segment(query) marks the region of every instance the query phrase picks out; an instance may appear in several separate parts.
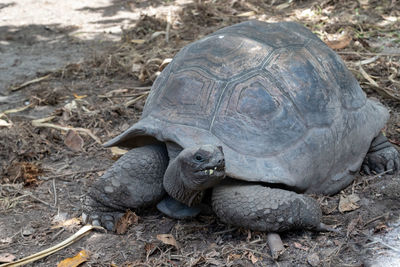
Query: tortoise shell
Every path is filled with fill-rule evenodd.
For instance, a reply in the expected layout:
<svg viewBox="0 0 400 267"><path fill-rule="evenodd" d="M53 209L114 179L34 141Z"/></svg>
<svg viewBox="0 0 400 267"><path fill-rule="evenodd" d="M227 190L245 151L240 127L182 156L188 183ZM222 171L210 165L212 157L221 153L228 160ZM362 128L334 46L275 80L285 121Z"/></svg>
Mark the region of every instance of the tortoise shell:
<svg viewBox="0 0 400 267"><path fill-rule="evenodd" d="M141 119L125 132L108 142L106 146L116 145L134 147L158 141L176 144L183 148L204 144L222 145L225 153L227 175L233 178L249 181L283 185L296 191L334 194L352 181L354 172L358 171L373 139L384 126L388 118L388 111L379 103L368 99L353 76L338 55L322 42L319 38L306 28L294 22L266 23L258 21L247 21L220 30L183 48L155 81L145 105Z"/></svg>

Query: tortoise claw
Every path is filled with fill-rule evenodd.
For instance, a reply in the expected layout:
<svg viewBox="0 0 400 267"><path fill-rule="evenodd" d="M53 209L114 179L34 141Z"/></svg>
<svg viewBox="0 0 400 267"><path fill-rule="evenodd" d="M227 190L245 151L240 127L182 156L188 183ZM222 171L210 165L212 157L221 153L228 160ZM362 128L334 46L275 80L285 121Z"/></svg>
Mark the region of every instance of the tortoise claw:
<svg viewBox="0 0 400 267"><path fill-rule="evenodd" d="M389 146L382 149L376 151L370 152L367 154L363 164L363 170L366 174L370 174L371 170L378 174L385 172L392 174L398 171L400 163L399 152L393 146Z"/></svg>

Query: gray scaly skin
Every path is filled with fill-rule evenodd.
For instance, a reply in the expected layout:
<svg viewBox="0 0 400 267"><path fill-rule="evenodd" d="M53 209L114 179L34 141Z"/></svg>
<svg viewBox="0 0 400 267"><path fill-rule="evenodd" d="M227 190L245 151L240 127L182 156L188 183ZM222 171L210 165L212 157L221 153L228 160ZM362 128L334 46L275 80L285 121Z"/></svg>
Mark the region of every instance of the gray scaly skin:
<svg viewBox="0 0 400 267"><path fill-rule="evenodd" d="M91 187L83 203L83 222L103 226L108 230L113 230L116 220L128 209L138 209L156 204L165 196L164 186L170 195L191 206L199 203L202 199L202 191L220 182L225 176L224 168L225 164L221 147L206 145L185 149L174 159L169 162L168 154L164 144L144 146L132 149L124 155L97 181ZM179 213L178 210L164 211L168 215L175 217L167 212ZM188 213L184 211L179 214L190 214L190 209ZM181 209L189 208L182 205Z"/></svg>
<svg viewBox="0 0 400 267"><path fill-rule="evenodd" d="M382 173L386 171L390 174L392 174L399 169L400 165L400 161L398 152L388 140L381 132L372 142L369 150L364 160L363 164L362 169L366 174L370 175L372 170L376 173Z"/></svg>
<svg viewBox="0 0 400 267"><path fill-rule="evenodd" d="M179 201L189 206L198 204L201 199L203 191L208 188L213 188L212 201L212 207L219 218L226 223L254 230L272 232L279 232L294 229L307 229L319 231L333 230L321 223L321 210L316 200L303 194L276 188L270 188L262 184L234 180L229 178L221 182L225 175L224 170L225 164L221 147L206 145L182 150L177 156L168 163L168 158L165 146L157 145L137 148L133 149L116 162L91 189L84 205L84 221L104 226L111 231L115 221L128 208L136 209L153 204L158 201L167 193ZM397 171L399 166L399 154L383 135L379 134L372 142L370 151L366 157L363 168L372 171L379 172L387 170ZM173 217L182 218L173 213L183 214L178 210L167 210L166 214ZM171 205L183 209L181 205Z"/></svg>
<svg viewBox="0 0 400 267"><path fill-rule="evenodd" d="M313 198L290 191L262 186L257 184L242 183L237 181L232 180L226 183L216 186L213 191L212 200L213 209L219 218L226 223L258 231L279 232L293 229L326 230L330 230L320 222L322 214L319 205Z"/></svg>
<svg viewBox="0 0 400 267"><path fill-rule="evenodd" d="M164 188L170 196L190 207L200 203L202 199L203 192L205 189L213 187L221 181L225 176L225 162L222 147L218 147L209 145L204 145L199 148L196 147L182 150L174 160L172 160L164 176Z"/></svg>
<svg viewBox="0 0 400 267"><path fill-rule="evenodd" d="M133 149L129 151L124 155L98 180L92 185L84 201L83 208L83 218L84 222L90 222L95 225L102 225L108 230L113 230L115 220L119 218L127 209L138 209L156 204L159 201L165 196L165 191L162 184L163 177L168 164L168 158L166 149L164 145L151 145Z"/></svg>

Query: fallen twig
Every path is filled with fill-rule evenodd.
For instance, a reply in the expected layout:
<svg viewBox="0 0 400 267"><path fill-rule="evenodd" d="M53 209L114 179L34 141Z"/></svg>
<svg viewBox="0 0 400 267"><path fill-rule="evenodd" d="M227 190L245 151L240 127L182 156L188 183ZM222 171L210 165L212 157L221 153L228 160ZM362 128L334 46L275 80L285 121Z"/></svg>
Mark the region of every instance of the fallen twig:
<svg viewBox="0 0 400 267"><path fill-rule="evenodd" d="M20 112L25 110L33 106L33 104L29 104L29 105L22 107L6 110L2 112L0 112L0 118L8 114L10 114Z"/></svg>
<svg viewBox="0 0 400 267"><path fill-rule="evenodd" d="M400 85L400 82L394 79L396 77L397 77L398 72L396 68L392 67L389 69L393 71L394 72L390 74L388 78L390 82L391 81L394 84Z"/></svg>
<svg viewBox="0 0 400 267"><path fill-rule="evenodd" d="M27 193L23 196L28 196L41 203L52 208L53 208L50 204L45 201L44 201L39 198L35 196L31 193L29 192L24 192Z"/></svg>
<svg viewBox="0 0 400 267"><path fill-rule="evenodd" d="M374 57L360 61L359 65L360 64L361 65L365 65L370 64L376 61L379 57L380 56L374 56Z"/></svg>
<svg viewBox="0 0 400 267"><path fill-rule="evenodd" d="M374 238L373 241L367 244L366 245L368 246L373 244L378 243L388 248L393 250L394 251L398 253L400 253L400 249L392 246L388 244L383 241L376 238Z"/></svg>
<svg viewBox="0 0 400 267"><path fill-rule="evenodd" d="M135 103L139 100L143 98L148 95L149 92L146 92L142 94L142 95L131 100L126 102L124 105L125 107L129 107L131 105Z"/></svg>
<svg viewBox="0 0 400 267"><path fill-rule="evenodd" d="M80 132L85 134L89 136L93 139L99 144L102 144L99 138L92 133L89 129L82 128L78 128L67 126L63 126L50 123L48 123L46 122L51 120L56 117L55 116L51 116L49 117L40 119L32 120L32 125L36 127L44 127L53 128L55 129L67 131L72 130Z"/></svg>
<svg viewBox="0 0 400 267"><path fill-rule="evenodd" d="M267 242L270 248L272 257L275 260L277 260L282 253L283 253L285 249L283 245L283 243L278 233L268 233L267 238Z"/></svg>
<svg viewBox="0 0 400 267"><path fill-rule="evenodd" d="M53 189L54 201L54 206L52 207L57 207L58 201L57 193L56 189L55 180L53 177L52 184Z"/></svg>
<svg viewBox="0 0 400 267"><path fill-rule="evenodd" d="M84 225L80 230L70 237L56 245L40 252L16 261L4 264L1 264L0 267L12 266L13 267L19 266L34 262L45 257L54 253L72 244L80 239L93 229L104 229L101 227L89 225Z"/></svg>
<svg viewBox="0 0 400 267"><path fill-rule="evenodd" d="M384 217L386 217L390 214L388 212L384 214L383 214L371 219L371 220L368 221L363 224L363 228L364 227L369 224Z"/></svg>
<svg viewBox="0 0 400 267"><path fill-rule="evenodd" d="M236 228L231 228L224 230L213 233L215 235L224 234L230 232L232 232L238 229Z"/></svg>
<svg viewBox="0 0 400 267"><path fill-rule="evenodd" d="M378 53L366 52L348 51L336 51L336 53L344 55L351 55L368 56L400 56L400 53Z"/></svg>
<svg viewBox="0 0 400 267"><path fill-rule="evenodd" d="M400 97L397 96L392 93L388 90L384 88L379 86L362 67L360 62L359 67L359 71L361 75L365 78L375 91L385 97L391 98L396 100L399 101L400 101Z"/></svg>
<svg viewBox="0 0 400 267"><path fill-rule="evenodd" d="M359 64L359 68L360 72L365 79L372 85L379 88L379 86L368 74L362 67L361 61Z"/></svg>
<svg viewBox="0 0 400 267"><path fill-rule="evenodd" d="M103 171L107 169L105 168L97 168L99 169L85 170L81 171L73 172L62 174L54 175L45 177L41 177L38 179L46 181L51 179L63 177L68 176L79 174L93 172Z"/></svg>
<svg viewBox="0 0 400 267"><path fill-rule="evenodd" d="M98 95L99 98L119 98L132 97L136 97L144 94L143 93L143 92L134 94L126 95L115 95L111 96L105 95Z"/></svg>
<svg viewBox="0 0 400 267"><path fill-rule="evenodd" d="M372 176L365 179L360 179L362 180L356 183L354 183L353 187L356 186L363 184L366 182L368 182L375 179L376 178L378 178L380 176L393 171L394 170L390 169L385 171Z"/></svg>
<svg viewBox="0 0 400 267"><path fill-rule="evenodd" d="M127 89L142 90L147 90L151 89L151 86L140 86L142 87L137 87L127 88Z"/></svg>
<svg viewBox="0 0 400 267"><path fill-rule="evenodd" d="M15 91L19 90L27 86L44 80L52 76L50 75L52 74L48 74L48 75L42 77L36 78L27 82L24 83L18 86L11 87L10 90L14 92Z"/></svg>
<svg viewBox="0 0 400 267"><path fill-rule="evenodd" d="M167 44L169 41L169 36L171 25L171 10L169 9L167 17L167 24L165 34L165 40Z"/></svg>

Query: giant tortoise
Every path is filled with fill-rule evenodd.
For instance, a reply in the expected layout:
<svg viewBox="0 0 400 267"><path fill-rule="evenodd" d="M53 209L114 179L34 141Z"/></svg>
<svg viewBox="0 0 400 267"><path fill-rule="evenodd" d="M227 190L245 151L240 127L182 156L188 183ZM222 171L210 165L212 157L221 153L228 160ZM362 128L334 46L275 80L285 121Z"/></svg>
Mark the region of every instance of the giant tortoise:
<svg viewBox="0 0 400 267"><path fill-rule="evenodd" d="M221 29L183 48L157 78L147 99L141 119L126 131L104 145L130 148L91 188L84 202L83 220L113 229L115 220L127 209L138 209L158 203L159 210L172 217L183 218L196 215L204 196L208 195L215 214L225 223L261 231L276 232L299 228L319 230L328 229L320 222L321 210L316 201L306 194L334 194L349 185L362 167L367 172L396 171L399 167L399 155L381 131L390 116L387 109L377 101L368 98L338 55L306 28L294 22L268 23L257 21L248 21Z"/></svg>

